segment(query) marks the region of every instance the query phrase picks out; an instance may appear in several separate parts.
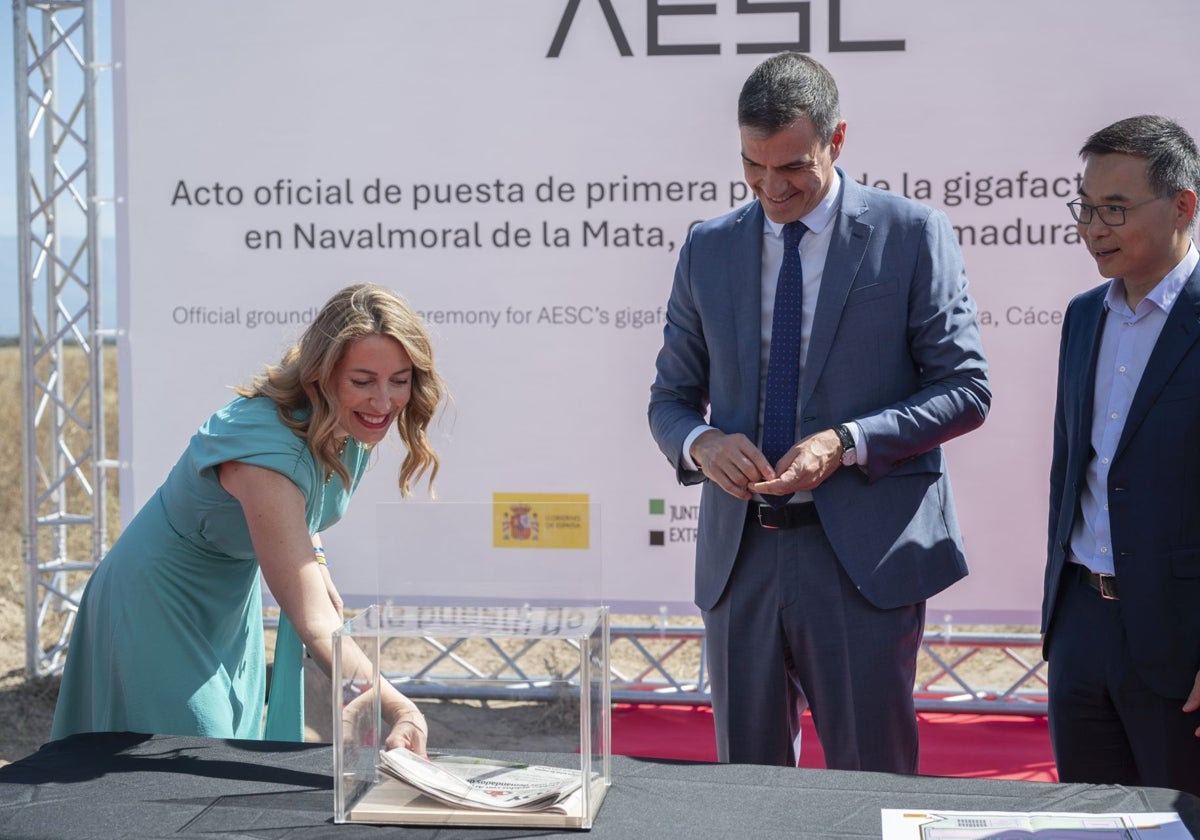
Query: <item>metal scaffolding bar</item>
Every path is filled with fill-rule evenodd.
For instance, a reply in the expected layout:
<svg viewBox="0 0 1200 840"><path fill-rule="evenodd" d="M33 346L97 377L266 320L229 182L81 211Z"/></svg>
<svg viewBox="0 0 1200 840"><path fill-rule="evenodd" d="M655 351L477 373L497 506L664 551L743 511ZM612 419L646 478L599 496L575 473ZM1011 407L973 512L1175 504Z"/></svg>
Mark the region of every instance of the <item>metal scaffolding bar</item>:
<svg viewBox="0 0 1200 840"><path fill-rule="evenodd" d="M914 694L917 711L1031 715L1045 715L1047 702L1045 664L1041 659L1041 640L1037 633L966 632L943 629L928 635L922 645ZM709 705L711 701L706 671L703 626L614 626L611 630L613 660L638 663L635 669L624 670L610 663L613 702L640 704ZM543 674L521 662L542 662L538 640L511 652L498 651L493 644L471 659L462 652L462 640L427 638L428 662L396 683L413 699L540 700L545 692L539 688L562 676ZM521 677L520 688L515 690L511 682L497 688L494 681L499 673ZM469 687L471 680L478 680L478 688ZM972 662L979 668L965 667ZM395 681L401 676L387 675Z"/></svg>
<svg viewBox="0 0 1200 840"><path fill-rule="evenodd" d="M107 547L106 504L109 463L105 456L104 379L99 283L97 194L94 5L92 0L69 2L13 2L16 127L19 298L22 381L24 506L23 558L25 563L26 673L37 677L61 670L80 591Z"/></svg>

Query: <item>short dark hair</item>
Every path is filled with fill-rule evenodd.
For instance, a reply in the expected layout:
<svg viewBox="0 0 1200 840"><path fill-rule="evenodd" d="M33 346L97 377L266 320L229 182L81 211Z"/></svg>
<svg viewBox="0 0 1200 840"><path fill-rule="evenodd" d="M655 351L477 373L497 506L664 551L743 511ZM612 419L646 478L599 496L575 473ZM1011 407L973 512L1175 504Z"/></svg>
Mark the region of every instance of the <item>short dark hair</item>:
<svg viewBox="0 0 1200 840"><path fill-rule="evenodd" d="M838 90L832 75L821 63L802 53L788 52L770 57L757 66L743 85L738 102L738 122L740 127L756 129L770 135L789 126L802 117L809 117L822 143L830 143L840 118Z"/></svg>
<svg viewBox="0 0 1200 840"><path fill-rule="evenodd" d="M1165 117L1153 115L1140 115L1118 121L1092 134L1080 150L1080 157L1085 160L1094 155L1113 154L1126 154L1146 160L1149 185L1158 198L1167 198L1182 190L1191 190L1200 195L1200 158L1195 141L1177 122ZM1194 214L1189 227L1195 224L1196 218Z"/></svg>

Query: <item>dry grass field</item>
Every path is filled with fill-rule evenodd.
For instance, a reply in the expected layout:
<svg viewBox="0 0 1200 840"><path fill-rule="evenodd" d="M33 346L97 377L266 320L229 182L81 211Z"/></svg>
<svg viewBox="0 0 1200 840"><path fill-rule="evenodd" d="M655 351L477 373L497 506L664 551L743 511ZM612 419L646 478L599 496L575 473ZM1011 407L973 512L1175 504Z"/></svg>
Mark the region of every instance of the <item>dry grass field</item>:
<svg viewBox="0 0 1200 840"><path fill-rule="evenodd" d="M35 679L26 677L24 532L25 504L20 352L17 346L0 347L0 493L0 688L0 762L11 761L37 749L48 738L58 683L57 677ZM111 454L116 452L116 351L111 347L104 350L106 384L110 383L105 400L108 447ZM87 356L76 346L65 350L63 370L66 393L73 395L87 378ZM92 529L82 526L69 526L67 530L68 557L85 560L91 555ZM111 528L117 528L116 475L111 476L108 518ZM87 503L77 483L67 487L72 509ZM80 433L69 430L64 436L73 452L82 449ZM86 417L91 407L85 394L75 408Z"/></svg>
<svg viewBox="0 0 1200 840"><path fill-rule="evenodd" d="M0 731L0 764L13 761L34 751L48 739L59 677L36 678L26 677L24 530L23 460L20 355L17 346L0 347L0 495ZM1022 674L1024 667L1001 649L976 650L946 646L938 648L938 654L947 662L963 661L958 670L972 680L972 686L1005 685ZM480 728L481 702L423 702L431 727L431 742L446 748ZM488 729L509 729L527 748L533 734L561 727L554 704L507 703L503 717L496 706L486 709ZM107 456L117 458L116 351L110 346L104 350ZM645 672L648 662L629 642L615 641L612 654L616 670L629 676ZM680 680L696 673L700 645L689 643L671 655L669 668ZM68 554L74 560L90 558L92 535L90 527L68 527ZM78 348L69 348L65 360L67 391L77 388L87 359ZM108 535L110 543L119 535L117 474L112 474L108 483ZM652 616L614 616L614 625L652 627ZM925 654L919 663L919 684L940 672L940 667ZM644 646L658 657L673 646L671 639L642 639ZM1029 627L959 627L962 631L1029 632ZM309 709L319 709L319 699L328 696L318 677L309 700ZM79 450L71 435L65 435L70 449ZM939 627L929 627L926 638L936 637ZM68 493L80 494L78 486L71 486ZM671 622L695 623L685 617ZM86 397L78 410L87 412Z"/></svg>

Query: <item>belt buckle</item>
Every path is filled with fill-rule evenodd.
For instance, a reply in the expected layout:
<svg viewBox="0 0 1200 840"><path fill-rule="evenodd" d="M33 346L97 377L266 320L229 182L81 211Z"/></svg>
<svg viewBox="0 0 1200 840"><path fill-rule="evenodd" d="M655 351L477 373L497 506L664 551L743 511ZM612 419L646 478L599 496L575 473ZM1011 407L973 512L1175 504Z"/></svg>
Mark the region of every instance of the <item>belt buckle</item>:
<svg viewBox="0 0 1200 840"><path fill-rule="evenodd" d="M1115 576L1109 574L1097 573L1097 578L1099 585L1099 591L1103 599L1108 600L1119 600L1116 589L1115 580ZM1112 582L1112 590L1109 589L1108 582Z"/></svg>
<svg viewBox="0 0 1200 840"><path fill-rule="evenodd" d="M772 530L779 530L781 526L773 524L769 524L763 520L763 516L764 512L770 513L775 510L769 504L759 504L757 510L756 518L761 528Z"/></svg>

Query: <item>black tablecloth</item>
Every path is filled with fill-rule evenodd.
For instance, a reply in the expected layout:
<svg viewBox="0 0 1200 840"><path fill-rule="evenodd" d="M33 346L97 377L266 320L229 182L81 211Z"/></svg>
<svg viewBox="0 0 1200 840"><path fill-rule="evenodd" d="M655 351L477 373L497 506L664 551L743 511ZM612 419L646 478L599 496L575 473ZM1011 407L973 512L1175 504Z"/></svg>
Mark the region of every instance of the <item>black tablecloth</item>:
<svg viewBox="0 0 1200 840"><path fill-rule="evenodd" d="M465 838L582 837L581 833L530 829L426 828L333 824L331 746L124 734L79 735L46 745L35 754L0 769L0 837L10 840L30 838L205 838L215 840L302 840L401 837L422 840ZM600 840L611 838L790 838L879 838L881 809L1122 812L1177 811L1194 835L1200 838L1200 798L1164 789L890 775L874 773L667 762L617 756L612 759L613 784L588 837Z"/></svg>

